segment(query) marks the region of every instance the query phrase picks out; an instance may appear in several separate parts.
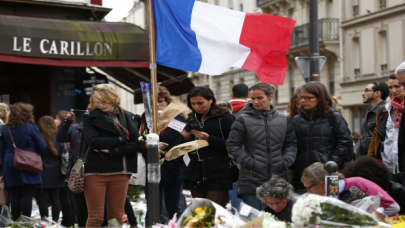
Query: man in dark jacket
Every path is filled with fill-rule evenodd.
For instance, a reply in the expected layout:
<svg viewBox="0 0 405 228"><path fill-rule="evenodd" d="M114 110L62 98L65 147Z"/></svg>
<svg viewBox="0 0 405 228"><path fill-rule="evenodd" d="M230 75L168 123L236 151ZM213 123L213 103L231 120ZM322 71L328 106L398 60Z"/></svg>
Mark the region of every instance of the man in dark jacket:
<svg viewBox="0 0 405 228"><path fill-rule="evenodd" d="M249 97L249 90L248 85L240 83L242 84L237 84L232 87L232 92L231 96L233 100L231 100L229 101L232 106L233 110L232 111L232 115L236 117L235 118L239 117L242 113L243 108L247 102L247 100Z"/></svg>
<svg viewBox="0 0 405 228"><path fill-rule="evenodd" d="M405 121L404 118L402 118L400 124L398 139L398 155L399 169L400 173L405 172ZM402 85L405 90L405 62L404 62L396 69L395 73L397 77L398 81L398 83ZM402 116L405 116L405 108L402 113ZM400 178L405 179L405 175L400 177Z"/></svg>
<svg viewBox="0 0 405 228"><path fill-rule="evenodd" d="M262 210L262 205L260 200L256 198L256 188L270 179L273 174L277 174L287 180L287 170L294 162L297 150L297 141L293 126L290 119L286 116L278 112L274 106L269 104L273 97L274 88L267 84L263 83L258 83L250 88L250 95L252 99L245 106L240 116L236 120L232 127L227 143L227 150L241 166L238 182L238 196L241 196L245 203L259 210Z"/></svg>
<svg viewBox="0 0 405 228"><path fill-rule="evenodd" d="M362 94L364 104L371 104L364 118L360 134L360 141L359 156L363 156L368 154L368 149L370 145L376 125L376 114L377 110L381 105L385 105L387 101L385 101L389 94L389 89L387 84L383 82L373 82L369 83Z"/></svg>

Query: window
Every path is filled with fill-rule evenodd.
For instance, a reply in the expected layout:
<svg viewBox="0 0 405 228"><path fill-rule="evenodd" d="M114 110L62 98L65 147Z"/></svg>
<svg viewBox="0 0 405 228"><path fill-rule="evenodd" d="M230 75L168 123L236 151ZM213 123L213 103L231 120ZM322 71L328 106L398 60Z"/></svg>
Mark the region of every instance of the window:
<svg viewBox="0 0 405 228"><path fill-rule="evenodd" d="M240 4L240 11L243 12L243 4L244 3Z"/></svg>
<svg viewBox="0 0 405 228"><path fill-rule="evenodd" d="M214 4L217 5L219 5L219 0L214 0Z"/></svg>
<svg viewBox="0 0 405 228"><path fill-rule="evenodd" d="M239 83L244 84L245 82L244 83L244 78L240 78Z"/></svg>
<svg viewBox="0 0 405 228"><path fill-rule="evenodd" d="M383 31L379 33L379 46L378 44L380 51L378 52L380 52L379 56L381 65L381 72L382 76L388 76L388 65L387 67L388 59L388 52L387 39L387 35L386 31Z"/></svg>
<svg viewBox="0 0 405 228"><path fill-rule="evenodd" d="M352 61L354 72L355 79L357 80L361 78L361 73L360 69L361 63L360 55L361 55L360 51L360 47L359 40L360 39L356 38L354 39L353 40L353 46L352 53L353 61Z"/></svg>
<svg viewBox="0 0 405 228"><path fill-rule="evenodd" d="M229 87L229 94L232 94L232 89L234 85L234 81L232 80L230 80Z"/></svg>
<svg viewBox="0 0 405 228"><path fill-rule="evenodd" d="M352 119L353 117L352 126L352 132L355 132L360 133L362 125L363 120L366 114L368 108L367 106L364 106L360 107L353 107L352 110Z"/></svg>
<svg viewBox="0 0 405 228"><path fill-rule="evenodd" d="M275 88L274 97L273 102L274 100L273 104L277 104L278 102L279 93L278 92L278 87L276 84Z"/></svg>
<svg viewBox="0 0 405 228"><path fill-rule="evenodd" d="M220 97L221 89L221 83L217 83L216 88L216 95L215 93L216 100L221 100L221 95Z"/></svg>
<svg viewBox="0 0 405 228"><path fill-rule="evenodd" d="M355 17L359 16L359 1L357 0L355 0L355 4L353 6L353 16Z"/></svg>

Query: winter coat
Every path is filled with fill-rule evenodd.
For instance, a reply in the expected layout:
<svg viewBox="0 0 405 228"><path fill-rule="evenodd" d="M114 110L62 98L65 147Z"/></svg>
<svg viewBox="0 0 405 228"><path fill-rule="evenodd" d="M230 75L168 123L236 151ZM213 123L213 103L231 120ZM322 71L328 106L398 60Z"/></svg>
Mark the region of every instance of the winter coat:
<svg viewBox="0 0 405 228"><path fill-rule="evenodd" d="M43 183L42 188L61 188L65 186L65 182L64 181L65 177L66 176L62 175L61 168L62 161L61 160L61 155L63 152L63 144L55 143L54 142L55 149L59 150L58 151L58 155L53 155L51 150L47 147L45 149L41 154L41 156L43 164L43 169L41 173L42 175L42 181Z"/></svg>
<svg viewBox="0 0 405 228"><path fill-rule="evenodd" d="M405 108L402 113L402 118L401 119L398 137L398 156L399 166L399 170L401 173L401 178L405 178L405 174L402 173L405 172L405 131Z"/></svg>
<svg viewBox="0 0 405 228"><path fill-rule="evenodd" d="M59 143L65 143L70 142L69 155L69 163L67 169L67 177L71 176L70 175L71 170L78 159L80 151L80 146L82 135L83 127L83 123L76 124L71 127L70 127L73 122L73 120L69 120L65 118L60 125L56 136L56 141ZM82 151L83 154L86 151Z"/></svg>
<svg viewBox="0 0 405 228"><path fill-rule="evenodd" d="M292 120L297 138L298 142L298 150L295 162L292 168L294 171L294 176L292 182L294 189L304 189L301 179L303 170L312 164L316 162L326 163L328 161L334 161L341 167L345 161L348 161L352 154L353 148L353 143L350 130L347 123L341 114L335 111L331 112L334 114L333 129L330 129L328 118L322 117L320 111L316 111L313 115L313 120L309 119L305 114L297 114ZM332 134L334 134L334 148L332 148Z"/></svg>
<svg viewBox="0 0 405 228"><path fill-rule="evenodd" d="M183 156L182 156L170 161L166 161L162 164L161 169L161 183L179 183L183 181L183 169L184 165ZM182 139L182 135L177 131L168 127L164 129L164 134L161 133L160 138L160 142L168 143L168 147L165 148L165 151L168 151L175 146L179 145ZM179 115L175 117L175 119L184 123L186 119L183 116Z"/></svg>
<svg viewBox="0 0 405 228"><path fill-rule="evenodd" d="M278 213L273 210L268 206L263 210L275 216L278 220L292 223L292 209L297 199L294 197L292 197L287 203L284 209Z"/></svg>
<svg viewBox="0 0 405 228"><path fill-rule="evenodd" d="M227 142L227 148L232 156L241 167L239 174L238 185L238 195L247 194L256 194L256 188L263 184L271 178L272 174L277 174L287 180L287 170L294 162L297 150L297 141L291 121L288 117L278 112L275 107L271 104L271 110L256 110L250 101L245 106L241 115L237 119L234 124ZM241 149L244 144L245 148Z"/></svg>
<svg viewBox="0 0 405 228"><path fill-rule="evenodd" d="M145 142L137 140L140 136L135 119L135 115L125 110L125 116L127 123L127 127L129 134L129 140L127 140L125 136L121 136L116 132L112 123L107 118L100 109L94 109L82 116L84 140L90 149L85 164L85 173L103 173L120 172L124 171L123 160L123 156L126 156L127 168L127 172L137 173L137 152L142 152L144 147ZM108 149L109 153L99 152L95 152L94 149L100 150L103 149Z"/></svg>
<svg viewBox="0 0 405 228"><path fill-rule="evenodd" d="M36 174L18 169L14 167L14 148L8 129L7 125L2 127L2 132L0 138L0 154L3 165L4 174L4 178L5 188L16 187L27 185L36 185L36 187L40 187L42 185L42 181L41 172ZM45 150L46 146L44 141L35 123L28 123L21 126L18 126L10 129L16 145L19 149L27 151L35 152L41 154Z"/></svg>
<svg viewBox="0 0 405 228"><path fill-rule="evenodd" d="M195 181L200 176L202 176L203 180L208 179L230 178L231 176L229 164L227 161L228 157L228 153L225 144L228 138L231 127L236 118L229 113L222 114L218 113L212 115L207 118L201 131L209 134L209 141L208 139L209 146L202 148L197 151L189 152L190 162L188 166L184 167L183 179L191 181ZM201 160L203 160L203 173L200 174L198 157L197 152L199 155ZM195 140L195 136L192 134L189 140ZM221 126L220 128L219 121L221 117ZM221 129L222 126L222 131L224 138L222 138Z"/></svg>
<svg viewBox="0 0 405 228"><path fill-rule="evenodd" d="M0 176L4 175L3 174L3 165L1 159L0 161ZM0 121L0 136L1 138L2 127L7 124L3 123ZM0 142L1 143L1 140ZM1 148L1 145L0 146Z"/></svg>
<svg viewBox="0 0 405 228"><path fill-rule="evenodd" d="M378 108L376 114L376 121L375 123L376 127L374 128L374 132L368 151L368 156L370 156L380 160L382 159L381 152L382 151L384 151L384 140L386 136L386 128L388 113L384 105Z"/></svg>
<svg viewBox="0 0 405 228"><path fill-rule="evenodd" d="M385 100L379 103L372 108L370 107L367 112L363 120L363 122L360 134L360 146L359 153L362 157L363 156L368 154L368 150L374 133L374 130L376 126L376 115L377 109L381 106L385 106L386 102Z"/></svg>

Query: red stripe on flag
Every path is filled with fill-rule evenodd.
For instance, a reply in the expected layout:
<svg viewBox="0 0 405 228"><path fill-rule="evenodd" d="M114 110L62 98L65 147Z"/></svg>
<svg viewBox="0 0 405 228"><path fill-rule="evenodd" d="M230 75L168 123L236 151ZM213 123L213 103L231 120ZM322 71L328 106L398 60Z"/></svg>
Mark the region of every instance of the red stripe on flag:
<svg viewBox="0 0 405 228"><path fill-rule="evenodd" d="M261 82L279 85L283 84L288 65L285 53L288 52L290 45L290 39L295 25L295 21L291 19L267 14L262 14L246 13L245 21L244 22L239 43L251 49L251 52L242 67L243 68L255 72Z"/></svg>

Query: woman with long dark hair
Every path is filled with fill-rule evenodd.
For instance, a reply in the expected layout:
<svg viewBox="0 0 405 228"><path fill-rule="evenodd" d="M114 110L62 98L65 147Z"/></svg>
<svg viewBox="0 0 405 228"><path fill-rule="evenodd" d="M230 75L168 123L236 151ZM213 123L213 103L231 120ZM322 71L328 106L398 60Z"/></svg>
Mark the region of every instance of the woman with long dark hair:
<svg viewBox="0 0 405 228"><path fill-rule="evenodd" d="M44 116L39 119L37 124L40 132L46 144L46 148L41 155L43 163L42 179L43 183L42 189L39 193L38 204L41 216L41 218L48 217L48 197L50 198L52 206L52 220L58 222L61 208L59 197L60 191L65 185L64 180L65 178L61 171L61 155L63 151L62 147L63 145L56 143L55 138L57 132L57 128L53 118L50 116Z"/></svg>
<svg viewBox="0 0 405 228"><path fill-rule="evenodd" d="M2 128L2 132L0 138L0 152L2 164L3 164L5 188L10 192L11 201L12 217L14 221L18 219L22 213L22 215L30 217L32 208L32 201L33 193L35 188L40 188L42 184L41 172L35 174L30 172L24 171L14 167L14 148L10 133L9 132L9 128L15 143L16 147L22 150L34 152L40 154L45 150L46 146L44 141L35 123L33 112L34 108L32 105L25 103L17 103L10 106L10 112L8 124Z"/></svg>
<svg viewBox="0 0 405 228"><path fill-rule="evenodd" d="M222 206L226 205L225 199L229 191L232 187L231 174L229 164L227 161L228 153L225 144L228 138L231 127L235 119L229 112L229 110L218 106L212 90L207 87L202 86L198 86L191 91L187 98L187 105L192 110L189 115L188 122L192 121L195 123L186 127L190 132L183 130L182 134L185 140L197 140L195 139L206 140L210 145L203 148L189 153L190 162L185 166L183 174L183 188L190 190L194 198L207 198ZM191 126L199 126L197 127L190 127Z"/></svg>
<svg viewBox="0 0 405 228"><path fill-rule="evenodd" d="M300 104L297 110L299 114L295 115L292 121L296 133L298 145L298 150L295 162L292 167L294 171L294 176L292 181L295 191L306 191L301 182L301 178L303 170L310 165L316 162L326 163L328 161L335 161L341 168L345 161L351 160L353 148L351 133L347 123L341 114L334 110L333 104L336 103L323 84L319 82L309 82L299 88L300 93L298 97Z"/></svg>

